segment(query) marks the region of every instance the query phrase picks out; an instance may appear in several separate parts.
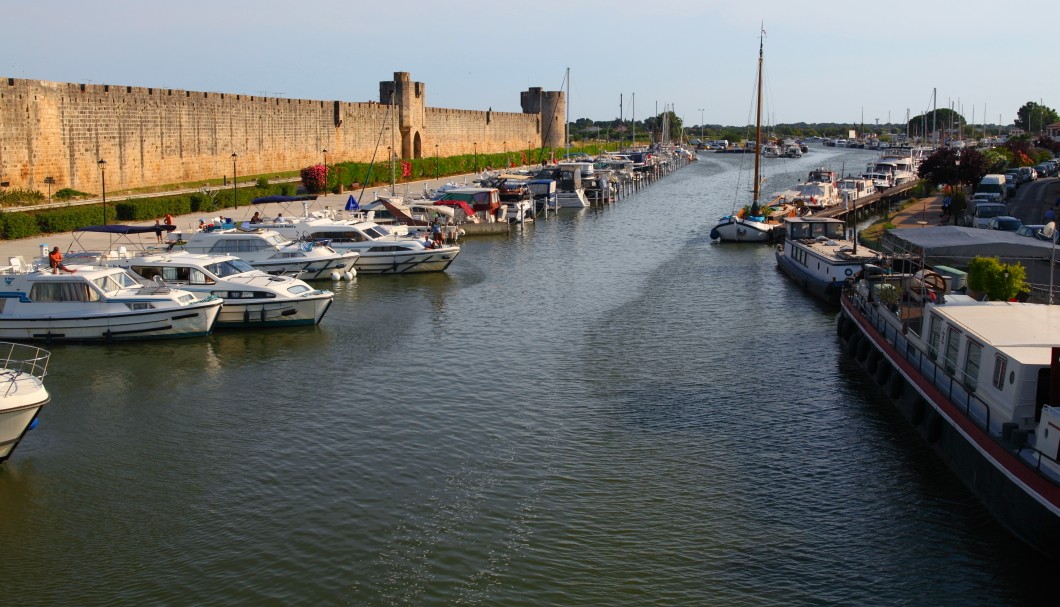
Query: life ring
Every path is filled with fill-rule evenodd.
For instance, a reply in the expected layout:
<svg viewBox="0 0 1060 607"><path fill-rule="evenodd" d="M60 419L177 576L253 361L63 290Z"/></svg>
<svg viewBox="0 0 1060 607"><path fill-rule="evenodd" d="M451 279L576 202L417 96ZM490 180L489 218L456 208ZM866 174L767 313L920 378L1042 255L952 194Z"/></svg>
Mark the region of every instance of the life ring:
<svg viewBox="0 0 1060 607"><path fill-rule="evenodd" d="M853 270L849 268L845 269L845 274L848 278L849 277L853 275Z"/></svg>

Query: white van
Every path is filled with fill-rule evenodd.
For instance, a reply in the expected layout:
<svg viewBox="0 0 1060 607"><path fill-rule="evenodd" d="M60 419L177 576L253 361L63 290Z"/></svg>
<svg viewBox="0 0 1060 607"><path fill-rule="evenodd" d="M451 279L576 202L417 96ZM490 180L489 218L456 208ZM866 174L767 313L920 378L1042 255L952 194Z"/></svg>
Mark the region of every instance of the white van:
<svg viewBox="0 0 1060 607"><path fill-rule="evenodd" d="M1004 202L1007 196L1006 177L1002 174L987 174L982 179L976 189L974 194L988 194L994 202Z"/></svg>

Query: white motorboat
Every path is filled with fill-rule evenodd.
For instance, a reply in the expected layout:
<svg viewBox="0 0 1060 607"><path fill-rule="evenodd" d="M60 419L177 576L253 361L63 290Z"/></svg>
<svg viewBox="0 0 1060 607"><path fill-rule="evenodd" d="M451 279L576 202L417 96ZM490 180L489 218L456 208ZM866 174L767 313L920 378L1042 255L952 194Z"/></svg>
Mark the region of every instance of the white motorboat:
<svg viewBox="0 0 1060 607"><path fill-rule="evenodd" d="M837 181L837 189L841 199L846 202L852 202L869 195L875 193L875 186L872 179L864 178L848 177Z"/></svg>
<svg viewBox="0 0 1060 607"><path fill-rule="evenodd" d="M791 189L775 193L774 196L785 201L814 210L821 210L835 206L843 202L836 186L836 173L824 168L817 168L810 172L806 181L798 184Z"/></svg>
<svg viewBox="0 0 1060 607"><path fill-rule="evenodd" d="M9 458L28 430L35 426L38 414L42 407L50 402L50 397L43 383L50 357L49 351L34 346L0 341L0 463Z"/></svg>
<svg viewBox="0 0 1060 607"><path fill-rule="evenodd" d="M829 303L837 304L841 289L847 279L858 274L865 263L878 263L880 254L846 238L846 223L840 219L810 216L785 218L785 243L778 245L775 255L778 267L794 281L815 296Z"/></svg>
<svg viewBox="0 0 1060 607"><path fill-rule="evenodd" d="M323 218L300 218L288 224L251 224L266 226L277 232L309 242L325 243L335 250L356 256L355 269L360 274L396 274L445 271L458 255L461 247L454 245L430 246L422 239L392 234L385 227L370 221L348 221Z"/></svg>
<svg viewBox="0 0 1060 607"><path fill-rule="evenodd" d="M148 283L161 279L167 285L197 293L219 297L224 303L213 328L258 328L309 325L318 324L334 300L334 293L328 290L318 290L299 279L288 276L277 276L255 269L243 260L229 255L203 255L181 251L128 255L121 251L118 256L101 255L102 264L128 269Z"/></svg>
<svg viewBox="0 0 1060 607"><path fill-rule="evenodd" d="M295 242L288 235L269 229L227 229L194 232L184 245L175 245L188 252L209 255L231 255L239 258L256 268L271 274L294 276L303 280L311 280L352 278L355 272L354 267L359 254L351 251L338 251L322 243L307 241ZM291 233L295 224L291 224Z"/></svg>
<svg viewBox="0 0 1060 607"><path fill-rule="evenodd" d="M171 288L161 282L148 286L141 284L134 275L123 269L86 265L68 264L76 273L53 274L51 269L28 265L20 258L12 258L10 265L0 268L4 289L0 294L0 339L59 341L111 341L203 336L210 333L223 301L215 296L200 297L188 291Z"/></svg>

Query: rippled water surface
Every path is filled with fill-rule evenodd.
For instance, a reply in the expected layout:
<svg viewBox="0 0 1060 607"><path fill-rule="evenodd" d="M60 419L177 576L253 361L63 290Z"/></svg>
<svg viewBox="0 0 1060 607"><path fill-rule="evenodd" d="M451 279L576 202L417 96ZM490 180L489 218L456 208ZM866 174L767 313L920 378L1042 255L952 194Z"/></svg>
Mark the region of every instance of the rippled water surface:
<svg viewBox="0 0 1060 607"><path fill-rule="evenodd" d="M113 347L54 347L48 385L54 400L10 461L0 467L0 578L8 604L507 605L1019 604L1032 602L1046 568L1002 530L934 457L837 347L831 310L799 291L779 274L769 246L710 244L707 234L717 217L732 210L743 157L705 154L695 163L610 208L568 212L505 237L470 239L448 273L428 276L363 278L335 286L337 300L319 328L214 335L204 340ZM767 160L767 192L786 188L819 163L858 171L870 156L867 152L816 149L800 160Z"/></svg>

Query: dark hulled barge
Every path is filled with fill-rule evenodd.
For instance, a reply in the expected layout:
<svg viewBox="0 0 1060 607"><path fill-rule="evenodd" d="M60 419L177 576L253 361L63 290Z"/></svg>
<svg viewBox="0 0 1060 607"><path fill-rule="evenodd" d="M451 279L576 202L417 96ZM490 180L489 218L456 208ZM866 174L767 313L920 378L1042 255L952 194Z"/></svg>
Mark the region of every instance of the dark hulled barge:
<svg viewBox="0 0 1060 607"><path fill-rule="evenodd" d="M944 278L933 273L874 275L869 265L862 280L848 282L841 296L837 327L844 349L872 376L903 415L945 463L1002 524L1023 541L1051 557L1060 561L1060 380L1060 307L1023 303L977 301L968 296L946 293Z"/></svg>

